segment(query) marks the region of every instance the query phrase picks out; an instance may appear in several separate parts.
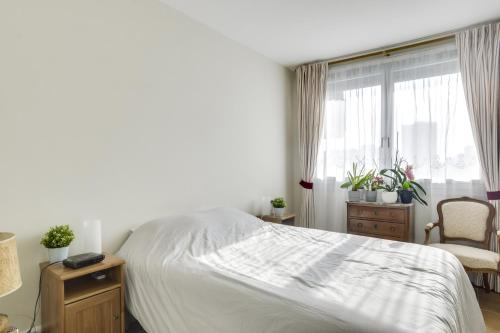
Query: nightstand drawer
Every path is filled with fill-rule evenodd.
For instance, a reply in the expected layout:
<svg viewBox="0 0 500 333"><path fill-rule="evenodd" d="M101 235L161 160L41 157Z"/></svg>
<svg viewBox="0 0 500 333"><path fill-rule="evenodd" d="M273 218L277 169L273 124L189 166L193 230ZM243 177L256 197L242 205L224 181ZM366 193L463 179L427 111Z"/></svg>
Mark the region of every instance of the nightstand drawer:
<svg viewBox="0 0 500 333"><path fill-rule="evenodd" d="M382 207L369 207L357 206L353 206L348 209L349 218L361 218L374 219L394 222L399 223L405 223L405 218L406 212L402 209L398 209Z"/></svg>
<svg viewBox="0 0 500 333"><path fill-rule="evenodd" d="M350 232L377 235L387 236L395 238L402 238L405 233L405 225L398 223L385 222L369 220L353 219L349 219L348 224L348 231Z"/></svg>

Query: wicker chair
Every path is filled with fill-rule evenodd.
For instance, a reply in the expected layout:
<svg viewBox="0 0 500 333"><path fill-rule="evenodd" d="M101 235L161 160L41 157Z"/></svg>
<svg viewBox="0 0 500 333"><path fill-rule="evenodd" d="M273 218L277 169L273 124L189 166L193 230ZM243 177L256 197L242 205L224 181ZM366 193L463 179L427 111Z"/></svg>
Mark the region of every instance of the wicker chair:
<svg viewBox="0 0 500 333"><path fill-rule="evenodd" d="M495 208L491 204L487 202L466 197L461 198L448 199L438 202L437 209L439 218L438 222L427 224L425 231L426 235L425 244L451 252L460 260L466 271L479 272L483 274L484 287L488 293L490 289L488 278L488 273L500 274L500 254L489 250L492 232L494 232L492 221L495 214ZM435 227L439 227L440 237L440 243L430 244L430 236L431 230ZM496 231L496 238L497 243L500 249L500 231ZM467 245L449 243L449 241L454 242L459 241L463 243L467 242Z"/></svg>

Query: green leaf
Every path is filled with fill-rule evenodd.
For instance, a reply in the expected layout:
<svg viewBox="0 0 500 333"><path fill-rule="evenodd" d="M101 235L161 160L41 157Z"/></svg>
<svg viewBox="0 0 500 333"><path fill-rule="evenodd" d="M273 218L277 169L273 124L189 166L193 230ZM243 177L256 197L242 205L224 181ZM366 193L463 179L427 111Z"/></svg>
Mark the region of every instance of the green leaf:
<svg viewBox="0 0 500 333"><path fill-rule="evenodd" d="M425 196L427 194L425 190L421 185L414 181L410 181L410 183L417 187L418 189L422 191Z"/></svg>
<svg viewBox="0 0 500 333"><path fill-rule="evenodd" d="M420 196L417 191L413 191L412 194L413 197L420 203L426 206L428 205L426 201L420 197Z"/></svg>
<svg viewBox="0 0 500 333"><path fill-rule="evenodd" d="M351 182L349 181L346 182L341 185L341 188L349 188L347 187L351 186Z"/></svg>

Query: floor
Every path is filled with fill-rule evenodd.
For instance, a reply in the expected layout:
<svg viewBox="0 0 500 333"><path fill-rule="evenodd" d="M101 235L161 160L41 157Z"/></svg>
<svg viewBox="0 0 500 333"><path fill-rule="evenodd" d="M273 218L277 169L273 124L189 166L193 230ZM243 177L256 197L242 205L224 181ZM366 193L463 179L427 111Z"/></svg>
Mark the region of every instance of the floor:
<svg viewBox="0 0 500 333"><path fill-rule="evenodd" d="M476 289L479 303L482 310L486 325L487 329L487 333L500 333L500 294L492 292L486 294L483 289ZM130 324L127 328L126 333L146 333L140 326L137 322Z"/></svg>
<svg viewBox="0 0 500 333"><path fill-rule="evenodd" d="M492 292L486 294L482 288L477 291L479 303L483 313L487 328L487 333L500 333L500 294Z"/></svg>

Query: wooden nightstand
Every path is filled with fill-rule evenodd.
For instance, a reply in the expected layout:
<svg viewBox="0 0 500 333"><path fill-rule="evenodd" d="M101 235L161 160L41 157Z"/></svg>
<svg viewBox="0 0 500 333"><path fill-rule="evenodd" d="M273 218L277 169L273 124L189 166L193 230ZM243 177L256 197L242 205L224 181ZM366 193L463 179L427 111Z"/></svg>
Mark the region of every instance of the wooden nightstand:
<svg viewBox="0 0 500 333"><path fill-rule="evenodd" d="M105 261L79 269L66 268L60 263L47 267L48 263L41 263L42 277L41 297L42 333L124 333L124 261L112 255L106 255ZM107 275L104 280L96 280L91 277L92 273L102 271Z"/></svg>
<svg viewBox="0 0 500 333"><path fill-rule="evenodd" d="M267 222L269 222L283 224L295 226L295 214L289 214L285 214L281 217L272 215L266 215L260 216L261 219Z"/></svg>

